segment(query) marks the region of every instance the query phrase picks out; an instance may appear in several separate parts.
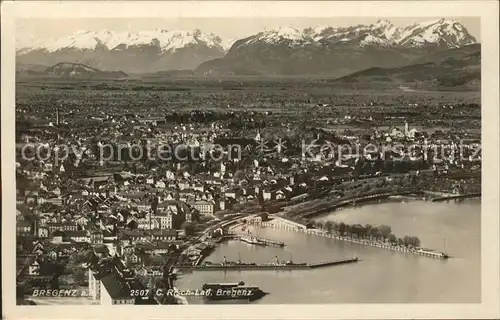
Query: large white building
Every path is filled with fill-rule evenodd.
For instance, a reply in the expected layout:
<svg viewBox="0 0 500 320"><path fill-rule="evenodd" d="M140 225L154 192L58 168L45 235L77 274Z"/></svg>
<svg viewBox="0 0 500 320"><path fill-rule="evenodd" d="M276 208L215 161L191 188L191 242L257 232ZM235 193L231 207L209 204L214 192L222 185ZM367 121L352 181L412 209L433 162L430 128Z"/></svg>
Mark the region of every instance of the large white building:
<svg viewBox="0 0 500 320"><path fill-rule="evenodd" d="M135 297L130 296L130 287L127 287L127 282L122 279L116 274L112 273L101 278L93 271L89 269L89 295L95 300L99 300L101 305L106 306L120 304L135 304Z"/></svg>
<svg viewBox="0 0 500 320"><path fill-rule="evenodd" d="M214 216L214 214L216 210L214 201L196 201L191 204L191 206L200 212L200 214L210 216Z"/></svg>

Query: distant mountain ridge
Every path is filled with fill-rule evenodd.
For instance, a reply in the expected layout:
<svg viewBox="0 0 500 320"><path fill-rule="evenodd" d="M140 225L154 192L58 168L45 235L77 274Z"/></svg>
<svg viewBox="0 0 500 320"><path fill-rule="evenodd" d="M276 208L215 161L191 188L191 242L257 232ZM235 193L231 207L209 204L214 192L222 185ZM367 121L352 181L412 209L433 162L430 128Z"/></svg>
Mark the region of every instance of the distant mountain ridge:
<svg viewBox="0 0 500 320"><path fill-rule="evenodd" d="M326 74L343 75L375 66L392 67L408 63L450 48L458 48L478 42L459 21L439 19L427 22L416 23L406 27L397 27L387 20L379 20L376 24L345 27L322 26L307 28L302 30L286 27L263 31L242 39L222 39L216 35L198 30L190 31L176 31L158 30L137 32L89 31L79 31L70 36L43 41L35 40L17 44L17 61L22 64L53 65L60 62L72 61L104 70L122 70L128 73L147 73L172 70L196 70L196 74L206 76L224 74Z"/></svg>
<svg viewBox="0 0 500 320"><path fill-rule="evenodd" d="M42 71L40 66L36 66L36 68L25 68L21 67L17 69L18 75L24 75L47 76L65 78L72 78L77 79L86 78L123 78L127 77L127 74L121 71L104 71L84 65L84 64L66 62L62 62L53 66L46 68Z"/></svg>
<svg viewBox="0 0 500 320"><path fill-rule="evenodd" d="M480 89L481 75L481 49L479 45L471 45L462 48L447 50L448 54L446 59L444 53L425 63L420 63L392 68L382 68L376 67L363 70L334 80L332 81L341 84L349 84L358 87L376 87L376 85L397 87L398 85L410 88L417 89L457 88L458 87L475 90Z"/></svg>

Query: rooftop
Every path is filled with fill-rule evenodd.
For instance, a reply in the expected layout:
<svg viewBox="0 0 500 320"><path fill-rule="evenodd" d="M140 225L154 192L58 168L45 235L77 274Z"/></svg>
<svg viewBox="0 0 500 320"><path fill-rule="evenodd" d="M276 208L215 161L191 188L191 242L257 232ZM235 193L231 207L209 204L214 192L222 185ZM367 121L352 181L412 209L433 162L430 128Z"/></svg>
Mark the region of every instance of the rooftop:
<svg viewBox="0 0 500 320"><path fill-rule="evenodd" d="M103 284L111 298L116 300L119 299L134 299L130 295L130 285L125 281L115 274L105 275L101 280L102 285Z"/></svg>

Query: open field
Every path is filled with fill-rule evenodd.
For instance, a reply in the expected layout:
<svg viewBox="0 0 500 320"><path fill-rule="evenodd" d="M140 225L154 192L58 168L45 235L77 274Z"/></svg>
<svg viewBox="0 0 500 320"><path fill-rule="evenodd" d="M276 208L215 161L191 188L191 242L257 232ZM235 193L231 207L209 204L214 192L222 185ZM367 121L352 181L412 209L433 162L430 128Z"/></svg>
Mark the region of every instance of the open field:
<svg viewBox="0 0 500 320"><path fill-rule="evenodd" d="M325 129L347 129L400 126L406 117L418 129L435 128L469 130L476 133L480 131L480 92L420 91L404 91L399 88L393 88L389 90L355 90L342 88L321 79L274 78L255 79L250 77L241 79L229 78L216 80L207 78L175 79L170 78L117 80L73 80L38 78L18 78L16 91L18 116L25 114L36 115L37 120L48 120L53 118L54 108L59 105L61 113L77 118L103 117L107 114L117 115L130 113L147 117L164 117L167 113L195 110L206 112L228 113L233 112L263 113L268 121L295 124L306 121L310 124Z"/></svg>

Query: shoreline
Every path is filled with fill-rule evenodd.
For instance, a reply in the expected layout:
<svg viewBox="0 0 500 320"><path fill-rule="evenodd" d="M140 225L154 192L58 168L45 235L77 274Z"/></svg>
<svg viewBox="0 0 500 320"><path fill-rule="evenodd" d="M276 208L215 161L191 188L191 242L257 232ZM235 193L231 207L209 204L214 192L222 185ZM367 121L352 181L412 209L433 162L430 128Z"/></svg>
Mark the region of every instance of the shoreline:
<svg viewBox="0 0 500 320"><path fill-rule="evenodd" d="M296 215L297 217L309 219L318 216L332 212L345 207L350 207L362 205L378 204L391 201L402 200L429 201L429 202L448 201L460 201L468 199L482 198L480 193L464 194L454 194L438 192L422 191L422 195L420 196L416 193L406 193L390 195L382 194L384 195L376 195L364 197L360 199L346 199L334 204L328 205L328 207L320 209L316 211ZM285 210L285 216L291 214ZM425 197L429 195L435 196L433 197L435 198Z"/></svg>

